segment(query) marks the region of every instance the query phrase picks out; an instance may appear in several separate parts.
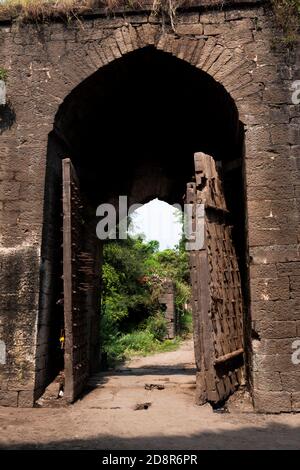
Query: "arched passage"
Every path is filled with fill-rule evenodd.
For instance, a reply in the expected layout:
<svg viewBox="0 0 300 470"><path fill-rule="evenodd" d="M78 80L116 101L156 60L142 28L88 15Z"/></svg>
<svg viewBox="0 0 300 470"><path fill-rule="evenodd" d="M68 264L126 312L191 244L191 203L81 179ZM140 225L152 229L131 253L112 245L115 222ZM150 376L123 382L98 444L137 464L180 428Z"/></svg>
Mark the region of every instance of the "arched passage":
<svg viewBox="0 0 300 470"><path fill-rule="evenodd" d="M71 92L60 107L56 117L54 129L65 145L72 158L82 182L83 188L91 199L97 199L97 203L110 197L114 192L130 194L133 200L141 202L161 190L161 197L177 202L182 193L187 178L191 173L194 152L200 146L202 151L212 155L217 160L235 160L240 152L240 142L238 115L234 102L221 86L209 76L184 61L175 58L150 46L128 54L104 67L83 82ZM155 180L165 178L168 189L149 188L144 194L137 194L135 180L143 177L146 167L147 181L151 175ZM104 171L108 174L115 173L112 179L103 178L101 188L95 184Z"/></svg>
<svg viewBox="0 0 300 470"><path fill-rule="evenodd" d="M156 197L170 203L182 204L188 182L193 181L195 175L194 152L201 151L207 153L223 166L223 181L227 206L231 212L235 231L234 240L239 257L241 274L246 278L245 260L246 252L243 182L242 173L243 141L243 127L239 120L235 103L223 87L207 74L187 63L153 47L149 46L130 53L101 68L75 88L65 99L57 112L53 130L49 136L47 161L44 229L42 255L43 259L40 324L48 326L45 330L39 329L41 335L49 335L46 372L36 378L40 384L46 384L61 366L62 358L57 352L59 332L63 327L61 314L63 303L61 277L62 273L61 234L61 159L70 158L78 176L80 189L89 212L89 232L94 234L86 240L93 254L95 265L100 269L101 257L94 231L96 206L109 201L116 205L120 195L127 195L129 204L144 203ZM98 311L97 302L98 278L90 285L89 306L92 311L88 325L90 371L96 366L99 353L97 326Z"/></svg>

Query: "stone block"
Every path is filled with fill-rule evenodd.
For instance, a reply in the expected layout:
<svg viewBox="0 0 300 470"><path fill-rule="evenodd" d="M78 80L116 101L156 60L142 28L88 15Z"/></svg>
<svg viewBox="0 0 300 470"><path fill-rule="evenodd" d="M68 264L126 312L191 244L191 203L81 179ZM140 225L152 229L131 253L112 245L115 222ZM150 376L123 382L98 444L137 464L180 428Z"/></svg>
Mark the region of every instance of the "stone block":
<svg viewBox="0 0 300 470"><path fill-rule="evenodd" d="M188 12L187 12L183 15L178 14L176 18L177 25L181 25L182 24L190 24L199 23L199 13L195 12L196 13L192 12L190 13ZM177 29L178 26L176 27L176 31Z"/></svg>
<svg viewBox="0 0 300 470"><path fill-rule="evenodd" d="M292 354L294 351L292 347L293 342L298 339L296 338L292 339L291 340L291 351L289 354L281 353L276 356L276 359L274 368L282 373L283 372L293 374L297 371L299 371L299 366L298 364L294 364L292 360Z"/></svg>
<svg viewBox="0 0 300 470"><path fill-rule="evenodd" d="M290 297L290 286L288 277L282 277L279 279L251 279L251 297L253 301L257 301L264 300L268 301L277 300L288 300Z"/></svg>
<svg viewBox="0 0 300 470"><path fill-rule="evenodd" d="M253 319L261 320L265 319L277 321L285 321L300 320L300 306L298 300L290 299L289 300L265 301L251 301L251 310Z"/></svg>
<svg viewBox="0 0 300 470"><path fill-rule="evenodd" d="M283 262L300 261L300 255L298 245L288 245L290 246L282 245L264 246L250 247L250 255L254 264L267 264L272 263Z"/></svg>
<svg viewBox="0 0 300 470"><path fill-rule="evenodd" d="M270 136L272 144L276 145L297 144L299 142L299 138L300 134L298 128L295 128L289 124L283 124L279 125L271 126L270 131Z"/></svg>
<svg viewBox="0 0 300 470"><path fill-rule="evenodd" d="M297 326L296 321L272 321L262 320L256 322L256 330L258 334L259 334L261 338L270 339L275 339L290 338L291 340L290 344L292 345L292 341L296 338L297 334ZM291 351L290 356L292 353L292 346L290 350Z"/></svg>
<svg viewBox="0 0 300 470"><path fill-rule="evenodd" d="M262 413L271 413L290 412L292 411L291 400L291 395L289 392L275 391L263 391L255 390L253 398L254 398L254 407L257 412Z"/></svg>
<svg viewBox="0 0 300 470"><path fill-rule="evenodd" d="M269 85L271 86L266 86L265 89L263 97L263 102L273 104L277 105L284 104L291 102L291 92L282 85L283 86L275 85Z"/></svg>
<svg viewBox="0 0 300 470"><path fill-rule="evenodd" d="M215 36L226 35L230 30L229 26L226 24L204 24L203 33L206 36Z"/></svg>
<svg viewBox="0 0 300 470"><path fill-rule="evenodd" d="M292 411L295 412L300 412L300 392L292 392L291 397L292 395Z"/></svg>
<svg viewBox="0 0 300 470"><path fill-rule="evenodd" d="M34 391L32 390L28 391L28 390L24 391L20 391L19 393L18 400L18 405L19 407L28 408L32 408L34 403Z"/></svg>
<svg viewBox="0 0 300 470"><path fill-rule="evenodd" d="M254 385L255 388L260 391L280 391L284 388L282 388L280 373L278 372L266 372L263 371L259 372L255 372L253 377Z"/></svg>
<svg viewBox="0 0 300 470"><path fill-rule="evenodd" d="M203 25L199 23L197 24L180 24L176 26L176 33L180 35L202 35L203 33Z"/></svg>
<svg viewBox="0 0 300 470"><path fill-rule="evenodd" d="M230 21L234 20L241 19L244 17L244 11L235 9L233 10L225 11L225 17L226 21Z"/></svg>
<svg viewBox="0 0 300 470"><path fill-rule="evenodd" d="M200 22L206 24L219 24L224 23L225 19L225 13L221 11L219 12L209 12L201 13L200 16Z"/></svg>
<svg viewBox="0 0 300 470"><path fill-rule="evenodd" d="M5 391L0 390L0 406L15 407L19 406L18 405L18 392L16 391L11 391L3 390Z"/></svg>
<svg viewBox="0 0 300 470"><path fill-rule="evenodd" d="M296 228L287 231L278 227L279 228L265 228L250 230L249 228L249 243L254 246L273 245L275 244L286 245L297 243L297 232Z"/></svg>
<svg viewBox="0 0 300 470"><path fill-rule="evenodd" d="M257 149L261 150L265 148L266 149L270 147L271 143L270 135L270 131L268 127L262 126L253 126L248 129L247 128L246 137L247 155L254 151Z"/></svg>
<svg viewBox="0 0 300 470"><path fill-rule="evenodd" d="M7 182L8 181L4 181L0 182L0 200L4 201L13 200L15 201L19 199L20 195L20 192L21 184L22 183L13 181Z"/></svg>
<svg viewBox="0 0 300 470"><path fill-rule="evenodd" d="M264 355L268 356L273 355L274 357L273 365L275 365L275 355L282 354L291 356L293 351L292 349L293 339L289 338L281 339L282 338L276 339L269 339L262 337L259 341L255 341L254 348L255 354ZM259 332L259 326L257 332ZM255 321L255 326L257 323Z"/></svg>
<svg viewBox="0 0 300 470"><path fill-rule="evenodd" d="M300 301L300 276L290 276L290 298Z"/></svg>
<svg viewBox="0 0 300 470"><path fill-rule="evenodd" d="M260 278L264 278L268 279L277 277L277 272L276 265L274 264L269 264L265 265L251 265L250 268L250 275L251 279Z"/></svg>
<svg viewBox="0 0 300 470"><path fill-rule="evenodd" d="M300 367L298 367L298 370L295 366L295 371L292 373L281 372L280 375L281 375L281 379L283 390L285 390L291 392L300 392Z"/></svg>
<svg viewBox="0 0 300 470"><path fill-rule="evenodd" d="M278 263L276 265L278 276L300 276L300 261L294 261L296 262ZM297 278L299 279L295 278L295 280L296 286L300 281L300 277Z"/></svg>
<svg viewBox="0 0 300 470"><path fill-rule="evenodd" d="M267 198L260 201L253 198L249 202L249 211L251 214L251 219L261 224L259 228L281 228L287 229L287 224L286 223L288 220L298 222L298 211L300 199L296 198L291 199L287 197L280 198L280 194L278 194L276 199L271 199L271 195ZM288 227L289 231L298 226L295 224ZM282 195L288 196L286 193ZM282 221L284 226L282 228Z"/></svg>
<svg viewBox="0 0 300 470"><path fill-rule="evenodd" d="M256 200L260 200L291 199L291 188L286 186L280 185L270 186L267 181L265 185L260 185L253 186L249 185L247 189L247 197L248 201ZM249 160L247 163L247 169L249 169ZM300 197L300 190L299 195Z"/></svg>

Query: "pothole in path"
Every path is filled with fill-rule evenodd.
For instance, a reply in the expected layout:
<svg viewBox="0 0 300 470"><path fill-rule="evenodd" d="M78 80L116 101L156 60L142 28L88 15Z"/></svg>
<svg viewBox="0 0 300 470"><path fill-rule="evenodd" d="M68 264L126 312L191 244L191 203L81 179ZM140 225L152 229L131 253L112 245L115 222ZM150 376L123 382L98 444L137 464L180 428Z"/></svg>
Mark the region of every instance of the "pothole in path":
<svg viewBox="0 0 300 470"><path fill-rule="evenodd" d="M156 384L150 383L146 383L144 388L147 390L151 390L155 389L160 390L164 390L165 388L166 387L162 384Z"/></svg>
<svg viewBox="0 0 300 470"><path fill-rule="evenodd" d="M151 402L147 402L145 403L139 403L135 405L134 409L135 411L138 410L145 410L149 409L149 408L152 404Z"/></svg>

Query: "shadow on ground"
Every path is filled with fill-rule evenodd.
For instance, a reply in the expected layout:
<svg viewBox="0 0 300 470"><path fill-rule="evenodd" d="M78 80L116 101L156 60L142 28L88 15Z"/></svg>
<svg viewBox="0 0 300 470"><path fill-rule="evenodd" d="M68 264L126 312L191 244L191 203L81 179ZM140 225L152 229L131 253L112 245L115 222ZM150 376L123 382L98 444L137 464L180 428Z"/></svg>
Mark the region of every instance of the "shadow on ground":
<svg viewBox="0 0 300 470"><path fill-rule="evenodd" d="M189 368L184 367L186 364L179 364L175 366L159 365L149 365L141 367L125 367L123 368L119 367L114 370L110 371L101 372L101 375L106 376L115 376L132 375L136 376L147 375L194 375L195 377L197 371L196 368L191 367Z"/></svg>
<svg viewBox="0 0 300 470"><path fill-rule="evenodd" d="M65 449L76 450L91 450L95 449L114 450L156 450L163 449L174 450L179 449L192 450L253 449L275 449L279 450L290 449L300 449L300 427L292 427L285 425L273 423L263 427L247 427L236 430L231 430L211 432L202 432L183 437L174 435L170 436L157 435L134 437L130 438L108 435L101 435L99 438L66 440L48 442L41 444L18 444L8 446L0 445L0 450L10 449L13 450L60 450Z"/></svg>

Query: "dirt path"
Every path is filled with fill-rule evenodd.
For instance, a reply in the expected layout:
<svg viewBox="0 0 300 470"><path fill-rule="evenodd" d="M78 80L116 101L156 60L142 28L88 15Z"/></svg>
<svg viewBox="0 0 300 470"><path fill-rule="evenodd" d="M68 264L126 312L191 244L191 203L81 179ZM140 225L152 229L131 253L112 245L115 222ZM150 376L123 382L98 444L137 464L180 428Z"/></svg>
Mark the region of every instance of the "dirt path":
<svg viewBox="0 0 300 470"><path fill-rule="evenodd" d="M199 407L194 405L193 398L195 383L192 342L187 340L177 351L132 360L116 371L97 375L90 380L91 391L84 398L68 408L46 408L24 409L0 408L0 448L87 449L273 449L300 449L300 415L255 415L250 406L246 407L231 406L231 413L215 414L209 405Z"/></svg>

